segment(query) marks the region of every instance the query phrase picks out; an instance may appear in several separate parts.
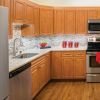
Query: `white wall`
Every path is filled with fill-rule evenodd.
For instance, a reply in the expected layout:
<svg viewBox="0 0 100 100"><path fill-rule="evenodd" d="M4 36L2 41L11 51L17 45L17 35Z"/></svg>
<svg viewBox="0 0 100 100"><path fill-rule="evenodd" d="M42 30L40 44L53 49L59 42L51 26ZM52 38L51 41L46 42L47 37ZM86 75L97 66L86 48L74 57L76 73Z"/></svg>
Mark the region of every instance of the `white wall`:
<svg viewBox="0 0 100 100"><path fill-rule="evenodd" d="M31 0L29 1L33 1L33 2L45 5L56 6L100 6L100 0Z"/></svg>

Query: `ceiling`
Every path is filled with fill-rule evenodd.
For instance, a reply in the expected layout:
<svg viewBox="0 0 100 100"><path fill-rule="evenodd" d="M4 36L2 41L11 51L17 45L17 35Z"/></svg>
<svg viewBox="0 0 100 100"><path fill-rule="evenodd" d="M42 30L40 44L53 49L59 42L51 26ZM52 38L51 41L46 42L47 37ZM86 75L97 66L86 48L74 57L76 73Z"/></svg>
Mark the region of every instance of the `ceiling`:
<svg viewBox="0 0 100 100"><path fill-rule="evenodd" d="M45 5L56 6L100 6L100 0L29 0L32 1L36 3Z"/></svg>

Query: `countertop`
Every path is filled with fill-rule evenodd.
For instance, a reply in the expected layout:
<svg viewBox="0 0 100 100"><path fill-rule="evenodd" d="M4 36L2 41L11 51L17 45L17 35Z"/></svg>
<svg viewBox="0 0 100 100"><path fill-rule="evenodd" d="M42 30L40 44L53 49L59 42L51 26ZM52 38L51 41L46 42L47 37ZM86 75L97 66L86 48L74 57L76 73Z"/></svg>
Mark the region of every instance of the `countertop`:
<svg viewBox="0 0 100 100"><path fill-rule="evenodd" d="M11 72L26 64L38 58L43 55L52 51L69 51L82 50L86 50L87 48L87 46L81 46L83 47L75 48L66 48L56 47L45 49L29 49L23 52L24 53L38 53L38 55L28 58L18 59L20 58L14 58L10 56L9 57L9 72Z"/></svg>

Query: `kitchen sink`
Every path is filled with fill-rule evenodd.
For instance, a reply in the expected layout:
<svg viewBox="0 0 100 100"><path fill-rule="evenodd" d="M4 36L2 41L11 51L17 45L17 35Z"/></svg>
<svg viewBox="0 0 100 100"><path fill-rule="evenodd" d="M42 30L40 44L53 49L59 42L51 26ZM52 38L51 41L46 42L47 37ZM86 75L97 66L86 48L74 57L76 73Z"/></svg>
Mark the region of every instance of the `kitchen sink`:
<svg viewBox="0 0 100 100"><path fill-rule="evenodd" d="M38 55L38 53L23 53L25 54L21 54L15 57L16 58L21 58L19 59L24 58L28 58Z"/></svg>

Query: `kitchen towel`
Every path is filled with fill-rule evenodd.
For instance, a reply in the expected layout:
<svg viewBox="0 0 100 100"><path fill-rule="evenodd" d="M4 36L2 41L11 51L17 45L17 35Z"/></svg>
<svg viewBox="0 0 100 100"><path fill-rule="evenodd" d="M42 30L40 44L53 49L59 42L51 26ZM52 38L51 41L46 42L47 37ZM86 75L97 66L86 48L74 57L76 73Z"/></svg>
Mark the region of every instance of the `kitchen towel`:
<svg viewBox="0 0 100 100"><path fill-rule="evenodd" d="M97 52L96 55L96 62L100 63L100 52Z"/></svg>

